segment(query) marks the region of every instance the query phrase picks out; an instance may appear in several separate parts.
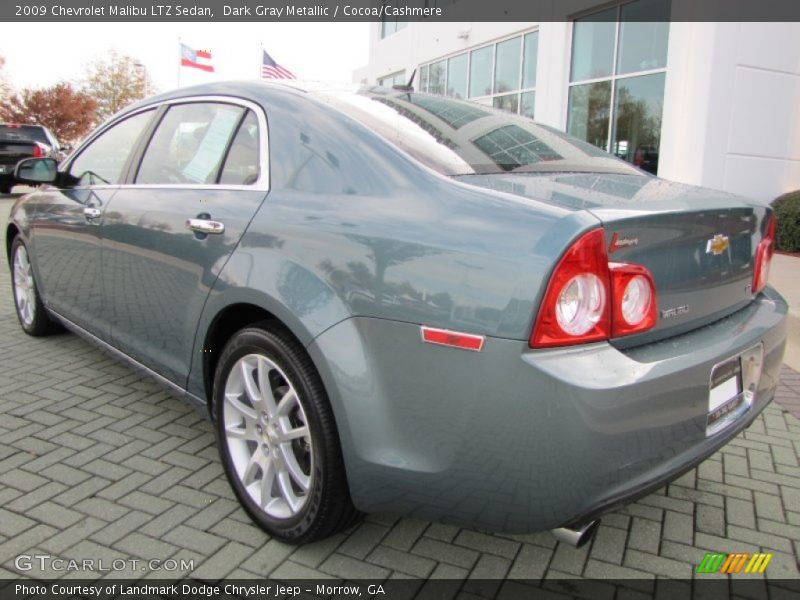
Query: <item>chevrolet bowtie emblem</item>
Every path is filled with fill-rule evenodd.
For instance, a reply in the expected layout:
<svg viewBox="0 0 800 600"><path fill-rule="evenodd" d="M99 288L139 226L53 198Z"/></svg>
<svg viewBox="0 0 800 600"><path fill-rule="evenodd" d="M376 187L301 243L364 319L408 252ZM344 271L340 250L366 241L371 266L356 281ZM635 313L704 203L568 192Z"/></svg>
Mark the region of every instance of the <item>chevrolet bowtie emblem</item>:
<svg viewBox="0 0 800 600"><path fill-rule="evenodd" d="M718 234L711 239L707 241L706 252L707 254L720 255L729 248L729 239L726 235Z"/></svg>

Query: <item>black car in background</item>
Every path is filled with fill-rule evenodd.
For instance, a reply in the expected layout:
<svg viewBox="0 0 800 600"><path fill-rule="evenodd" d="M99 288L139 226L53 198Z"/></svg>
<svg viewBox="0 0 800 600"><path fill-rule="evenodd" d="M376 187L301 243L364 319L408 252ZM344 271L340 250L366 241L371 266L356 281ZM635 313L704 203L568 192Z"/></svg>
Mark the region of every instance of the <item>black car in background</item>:
<svg viewBox="0 0 800 600"><path fill-rule="evenodd" d="M65 156L64 151L55 136L45 127L41 125L17 124L0 124L0 194L9 194L15 182L13 175L16 164L24 158L37 157L48 157L53 158L60 162Z"/></svg>

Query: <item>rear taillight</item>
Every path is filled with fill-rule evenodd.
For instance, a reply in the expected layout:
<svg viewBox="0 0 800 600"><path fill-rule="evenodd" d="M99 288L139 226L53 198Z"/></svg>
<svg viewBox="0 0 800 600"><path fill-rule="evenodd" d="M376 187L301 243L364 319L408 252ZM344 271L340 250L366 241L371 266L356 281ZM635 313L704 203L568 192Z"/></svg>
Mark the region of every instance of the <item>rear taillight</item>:
<svg viewBox="0 0 800 600"><path fill-rule="evenodd" d="M652 276L648 269L640 265L623 263L609 263L611 275L613 295L611 338L648 330L656 324L656 307L655 288Z"/></svg>
<svg viewBox="0 0 800 600"><path fill-rule="evenodd" d="M34 144L33 153L33 157L38 158L43 157L44 153L42 149L38 144Z"/></svg>
<svg viewBox="0 0 800 600"><path fill-rule="evenodd" d="M656 294L652 276L644 266L625 263L609 263L606 249L604 229L595 229L582 236L569 248L556 267L549 282L530 340L530 347L539 348L570 345L605 340L648 330L656 324Z"/></svg>
<svg viewBox="0 0 800 600"><path fill-rule="evenodd" d="M609 273L603 229L595 229L582 236L569 248L556 267L548 286L530 342L531 347L549 347L582 343L607 339L610 331L609 288Z"/></svg>
<svg viewBox="0 0 800 600"><path fill-rule="evenodd" d="M776 221L773 214L768 222L765 234L757 247L755 255L755 262L752 287L753 293L756 294L763 290L766 286L768 281L771 263L774 251L775 241L775 231Z"/></svg>

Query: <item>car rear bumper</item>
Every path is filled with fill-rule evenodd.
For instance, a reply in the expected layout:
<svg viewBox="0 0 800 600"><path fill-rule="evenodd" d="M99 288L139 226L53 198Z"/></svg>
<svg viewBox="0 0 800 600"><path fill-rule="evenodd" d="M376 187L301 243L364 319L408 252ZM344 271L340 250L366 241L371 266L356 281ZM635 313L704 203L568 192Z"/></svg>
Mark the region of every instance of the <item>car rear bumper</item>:
<svg viewBox="0 0 800 600"><path fill-rule="evenodd" d="M772 398L777 386L786 335L786 303L770 288L747 307L706 327L659 342L622 351L607 343L548 350L530 350L524 341L488 338L481 353L422 344L418 325L357 317L341 323L319 336L308 349L320 370L336 414L354 503L363 510L393 512L497 530L521 532L547 529L588 520L660 487L697 464L750 424ZM763 344L763 366L751 406L725 430L706 436L710 373L714 365Z"/></svg>

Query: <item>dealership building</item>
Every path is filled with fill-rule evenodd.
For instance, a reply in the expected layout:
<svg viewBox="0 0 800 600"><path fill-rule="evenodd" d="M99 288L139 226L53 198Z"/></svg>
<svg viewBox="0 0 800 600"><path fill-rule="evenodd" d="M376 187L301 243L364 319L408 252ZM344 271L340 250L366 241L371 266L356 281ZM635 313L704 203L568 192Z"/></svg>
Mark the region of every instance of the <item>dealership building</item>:
<svg viewBox="0 0 800 600"><path fill-rule="evenodd" d="M528 116L568 132L662 177L770 200L787 191L800 189L800 23L668 22L685 0L637 0L586 8L539 23L460 22L444 23L387 21L371 25L369 63L354 73L354 81L364 84L406 84L415 68L414 89L469 100ZM575 1L558 5L575 7Z"/></svg>

